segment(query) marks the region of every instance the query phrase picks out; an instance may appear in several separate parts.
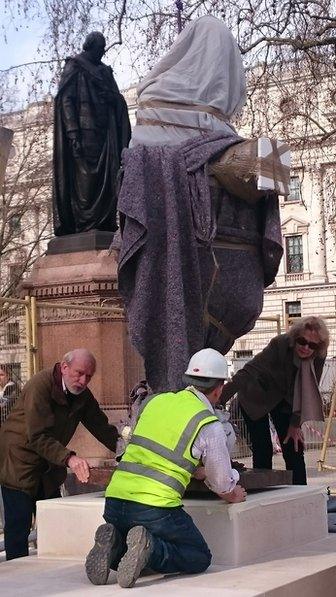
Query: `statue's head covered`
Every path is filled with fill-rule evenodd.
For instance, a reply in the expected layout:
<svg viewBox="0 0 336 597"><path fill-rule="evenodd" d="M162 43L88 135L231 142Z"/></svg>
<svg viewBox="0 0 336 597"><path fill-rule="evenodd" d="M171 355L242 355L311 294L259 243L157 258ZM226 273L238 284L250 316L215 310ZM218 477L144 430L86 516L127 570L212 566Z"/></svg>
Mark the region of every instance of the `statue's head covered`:
<svg viewBox="0 0 336 597"><path fill-rule="evenodd" d="M106 42L104 35L100 32L95 31L88 34L84 42L83 46L83 50L91 56L95 62L99 62L104 54L105 50Z"/></svg>
<svg viewBox="0 0 336 597"><path fill-rule="evenodd" d="M209 15L201 17L190 22L180 34L168 52L152 69L149 73L140 83L137 88L139 103L154 99L179 103L209 105L218 109L229 119L241 109L245 102L246 97L245 84L245 75L240 50L230 30L223 21Z"/></svg>
<svg viewBox="0 0 336 597"><path fill-rule="evenodd" d="M232 117L240 111L246 100L245 75L240 50L231 32L224 22L212 16L204 16L189 23L179 35L170 49L137 86L138 98L137 123L132 132L132 145L176 145L206 131L212 133L232 134L232 127L229 123ZM154 119L161 126L152 126L147 124ZM189 105L193 106L192 111L187 109ZM142 126L141 122L147 122L146 126Z"/></svg>

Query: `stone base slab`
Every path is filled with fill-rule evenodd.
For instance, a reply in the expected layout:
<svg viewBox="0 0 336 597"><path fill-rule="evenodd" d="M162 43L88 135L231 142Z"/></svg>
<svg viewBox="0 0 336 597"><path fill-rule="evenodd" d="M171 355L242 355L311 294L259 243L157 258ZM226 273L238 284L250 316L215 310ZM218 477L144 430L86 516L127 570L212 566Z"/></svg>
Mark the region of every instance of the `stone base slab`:
<svg viewBox="0 0 336 597"><path fill-rule="evenodd" d="M224 566L248 563L277 551L296 547L326 538L328 534L325 489L299 486L279 488L249 495L246 502L239 504L227 504L220 500L211 501L203 500L184 500L185 510L190 514L207 541L213 556L213 564ZM50 557L84 559L92 545L95 530L103 521L104 498L101 492L51 500L40 501L37 505L38 551L39 558Z"/></svg>
<svg viewBox="0 0 336 597"><path fill-rule="evenodd" d="M71 234L63 236L55 237L49 241L47 249L47 254L60 254L91 250L109 249L114 236L113 232L94 230L75 234Z"/></svg>
<svg viewBox="0 0 336 597"><path fill-rule="evenodd" d="M117 292L117 255L114 251L110 254L108 250L83 250L75 252L48 254L41 257L35 262L30 275L21 282L20 291L22 295L29 294L43 300L52 298L60 300L67 297L76 299L102 293L108 296L117 296L121 307L121 300Z"/></svg>
<svg viewBox="0 0 336 597"><path fill-rule="evenodd" d="M238 567L226 567L212 566L202 575L157 575L140 577L134 589L122 589L116 582L115 572L111 572L107 586L94 586L87 579L82 562L63 559L43 559L32 556L7 562L3 561L0 554L0 572L2 593L8 597L44 597L49 594L55 597L96 597L106 596L125 597L136 594L136 597L184 597L190 595L194 597L203 597L207 595L215 597L334 597L336 581L336 535L330 535L327 539L307 544L299 548L291 548L252 564Z"/></svg>

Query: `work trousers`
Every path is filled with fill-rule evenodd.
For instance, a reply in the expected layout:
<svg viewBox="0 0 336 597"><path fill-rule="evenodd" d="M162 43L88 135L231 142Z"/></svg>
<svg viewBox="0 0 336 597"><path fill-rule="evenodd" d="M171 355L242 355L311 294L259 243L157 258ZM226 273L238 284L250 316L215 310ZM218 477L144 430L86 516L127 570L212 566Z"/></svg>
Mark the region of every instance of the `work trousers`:
<svg viewBox="0 0 336 597"><path fill-rule="evenodd" d="M144 526L150 533L153 543L153 550L146 566L156 572L167 573L181 572L186 573L200 573L205 571L211 563L211 553L203 537L193 522L192 518L184 511L183 507L175 507L165 508L149 506L135 502L106 497L104 517L107 523L112 523L120 533L120 539L119 552L111 565L112 569L116 570L120 560L126 551L126 537L129 530L136 525Z"/></svg>
<svg viewBox="0 0 336 597"><path fill-rule="evenodd" d="M4 508L4 539L6 555L6 559L10 560L21 557L27 556L29 552L28 540L32 523L32 517L36 512L36 500L45 499L42 489L36 498L34 498L22 491L1 486ZM60 497L59 490L49 497Z"/></svg>
<svg viewBox="0 0 336 597"><path fill-rule="evenodd" d="M304 460L304 450L302 444L299 442L298 452L295 452L294 443L291 438L286 444L283 443L288 431L291 415L282 411L284 405L280 402L270 413L270 415L278 435L282 450L283 457L286 465L286 469L293 471L293 485L307 485L305 461ZM272 469L273 447L272 445L268 414L254 422L240 406L247 427L249 432L252 445L253 463L253 468Z"/></svg>

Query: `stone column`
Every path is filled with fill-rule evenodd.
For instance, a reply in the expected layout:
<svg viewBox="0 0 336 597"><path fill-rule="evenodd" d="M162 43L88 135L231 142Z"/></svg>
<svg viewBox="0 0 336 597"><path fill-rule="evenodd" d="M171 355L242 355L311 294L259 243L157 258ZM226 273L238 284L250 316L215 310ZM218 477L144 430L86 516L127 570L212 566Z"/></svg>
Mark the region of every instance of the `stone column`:
<svg viewBox="0 0 336 597"><path fill-rule="evenodd" d="M336 281L336 205L335 201L336 181L336 174L334 165L326 166L323 172L323 187L324 207L326 238L326 255L327 269L329 280L332 283Z"/></svg>
<svg viewBox="0 0 336 597"><path fill-rule="evenodd" d="M323 195L323 187L322 170L319 168L311 171L311 207L309 234L309 250L310 262L311 280L318 282L327 282L326 254L326 236L324 210Z"/></svg>

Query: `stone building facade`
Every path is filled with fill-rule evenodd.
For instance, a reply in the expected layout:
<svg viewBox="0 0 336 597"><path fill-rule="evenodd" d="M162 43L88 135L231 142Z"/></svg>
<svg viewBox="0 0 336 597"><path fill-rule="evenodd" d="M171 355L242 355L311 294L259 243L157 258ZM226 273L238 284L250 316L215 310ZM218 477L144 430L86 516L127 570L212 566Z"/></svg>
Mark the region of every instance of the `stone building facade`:
<svg viewBox="0 0 336 597"><path fill-rule="evenodd" d="M268 101L271 115L266 118L263 110L256 110L253 126L243 115L240 133L246 137L252 136L256 130L275 137L286 139L292 147L292 166L289 198L280 197L280 208L284 250L284 254L276 280L265 292L263 317L279 317L281 331L285 331L293 318L314 314L326 317L332 333L331 355L336 357L336 190L336 145L333 139L322 143L318 131L311 130L311 141L303 147L297 143L303 125L299 117L293 117L285 122L279 116L283 107L275 90L270 89ZM21 173L20 187L26 191L20 195L16 206L12 203L10 213L6 214L12 221L12 229L16 230L8 256L1 257L1 283L20 273L20 265L28 264L27 255L31 259L42 254L52 233L50 184L51 180L52 113L50 99L46 101L29 106L26 111L9 115L5 119L5 125L14 127L16 154L10 165L10 174L15 175L15 164L20 160L25 163L25 171ZM249 358L261 349L277 331L276 321L258 323L254 333L236 341L230 356ZM134 86L124 91L129 110L131 124L135 125L136 111L136 90ZM328 115L323 100L319 104L321 114L314 115L322 122ZM27 209L21 209L22 204L26 204Z"/></svg>

